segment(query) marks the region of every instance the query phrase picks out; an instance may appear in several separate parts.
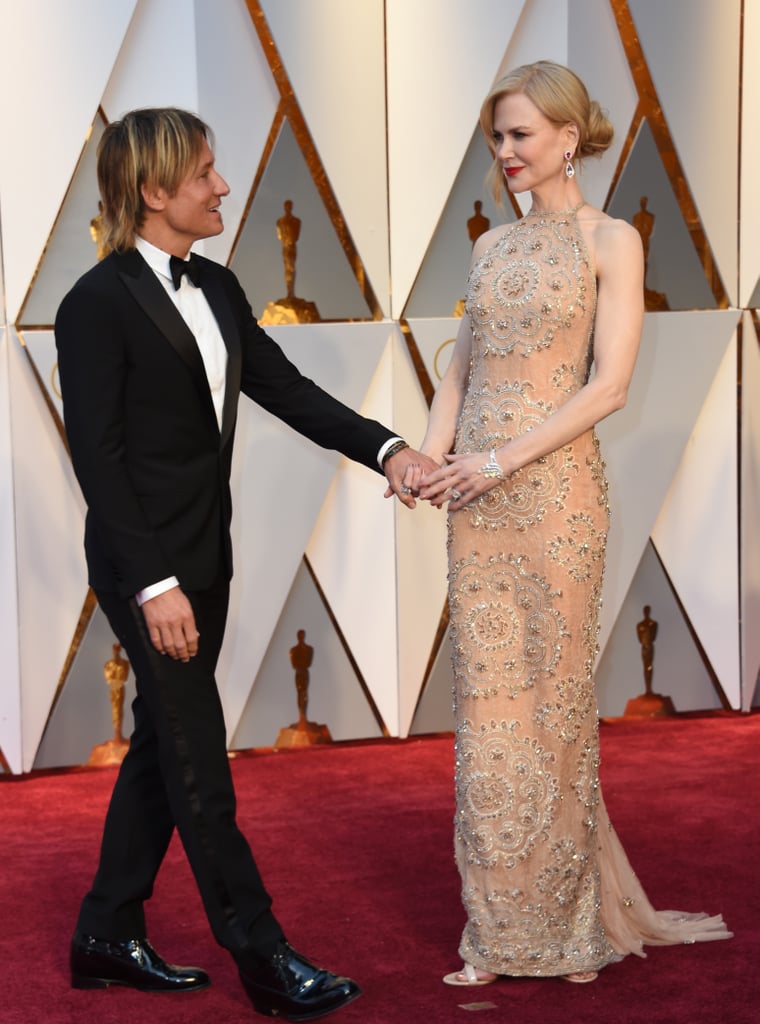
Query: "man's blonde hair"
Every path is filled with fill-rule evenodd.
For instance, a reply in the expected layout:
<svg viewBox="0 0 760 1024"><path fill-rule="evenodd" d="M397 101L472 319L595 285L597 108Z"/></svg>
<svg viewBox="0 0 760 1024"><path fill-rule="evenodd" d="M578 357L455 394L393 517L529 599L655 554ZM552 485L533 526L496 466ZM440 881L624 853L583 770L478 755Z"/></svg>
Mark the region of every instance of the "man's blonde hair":
<svg viewBox="0 0 760 1024"><path fill-rule="evenodd" d="M103 206L102 215L104 230L102 241L106 247L120 252L134 248L136 236L144 220L145 208L142 192L143 185L162 188L173 196L183 180L193 168L206 141L212 142L211 130L197 115L177 108L145 108L127 113L123 118L108 125L99 143L97 154L97 176Z"/></svg>

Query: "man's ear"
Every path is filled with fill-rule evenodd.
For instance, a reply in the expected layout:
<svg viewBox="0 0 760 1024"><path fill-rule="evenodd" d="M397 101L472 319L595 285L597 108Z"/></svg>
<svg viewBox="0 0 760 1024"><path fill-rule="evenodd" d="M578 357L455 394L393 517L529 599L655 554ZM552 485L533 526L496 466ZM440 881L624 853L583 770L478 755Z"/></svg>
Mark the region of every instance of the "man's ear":
<svg viewBox="0 0 760 1024"><path fill-rule="evenodd" d="M166 201L167 195L166 191L160 187L144 183L141 187L141 193L146 209L156 212L164 209Z"/></svg>

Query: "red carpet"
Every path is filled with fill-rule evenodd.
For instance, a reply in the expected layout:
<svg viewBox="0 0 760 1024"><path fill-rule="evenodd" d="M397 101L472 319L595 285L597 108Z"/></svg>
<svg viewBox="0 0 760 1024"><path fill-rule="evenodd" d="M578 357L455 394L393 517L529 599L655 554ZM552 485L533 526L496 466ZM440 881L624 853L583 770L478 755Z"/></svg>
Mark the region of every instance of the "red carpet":
<svg viewBox="0 0 760 1024"><path fill-rule="evenodd" d="M243 755L234 762L241 825L250 838L281 919L293 943L317 961L357 978L365 996L330 1019L343 1024L447 1024L459 1021L513 1021L522 1024L697 1024L748 1024L760 1021L760 924L757 899L760 856L757 803L760 790L760 715L717 714L660 721L603 723L602 729L603 777L607 806L632 862L656 907L721 912L736 936L729 942L649 950L646 961L631 957L605 970L593 985L571 985L558 980L513 980L467 991L443 986L440 976L459 965L456 950L463 921L452 854L451 737L338 745L305 751ZM83 770L0 780L2 843L0 958L3 979L0 1000L1 1024L234 1024L264 1020L249 1008L230 961L212 939L180 846L175 844L162 871L149 912L150 935L157 948L173 962L203 965L213 975L211 989L183 996L148 995L115 988L101 992L75 992L68 986L67 949L79 902L94 869L102 820L114 772Z"/></svg>

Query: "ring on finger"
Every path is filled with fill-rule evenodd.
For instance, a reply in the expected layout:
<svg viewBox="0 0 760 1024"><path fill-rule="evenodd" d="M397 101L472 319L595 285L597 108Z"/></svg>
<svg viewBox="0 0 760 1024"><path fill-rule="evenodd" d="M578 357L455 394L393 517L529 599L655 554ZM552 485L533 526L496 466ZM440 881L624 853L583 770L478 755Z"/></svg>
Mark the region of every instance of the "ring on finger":
<svg viewBox="0 0 760 1024"><path fill-rule="evenodd" d="M407 495L412 493L412 488L406 485L402 485L400 489L402 494L407 494Z"/></svg>
<svg viewBox="0 0 760 1024"><path fill-rule="evenodd" d="M462 495L458 490L452 488L451 492L451 496L453 500L457 501L461 499Z"/></svg>

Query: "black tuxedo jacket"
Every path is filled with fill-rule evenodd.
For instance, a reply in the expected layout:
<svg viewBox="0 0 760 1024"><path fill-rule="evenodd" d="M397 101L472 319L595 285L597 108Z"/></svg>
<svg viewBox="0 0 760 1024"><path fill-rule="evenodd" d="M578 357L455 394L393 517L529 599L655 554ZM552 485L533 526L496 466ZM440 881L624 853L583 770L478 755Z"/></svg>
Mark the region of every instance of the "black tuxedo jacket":
<svg viewBox="0 0 760 1024"><path fill-rule="evenodd" d="M74 468L88 507L85 544L91 586L127 597L156 581L175 575L185 590L203 590L222 574L232 576L230 533L231 505L229 482L238 400L240 391L309 439L377 470L377 452L393 431L360 416L300 374L274 341L259 327L235 275L226 268L202 257L202 286L229 352L223 421L219 430L200 352L191 333L157 277L135 249L123 254L112 254L85 274L65 297L57 314L55 330L65 422Z"/></svg>

